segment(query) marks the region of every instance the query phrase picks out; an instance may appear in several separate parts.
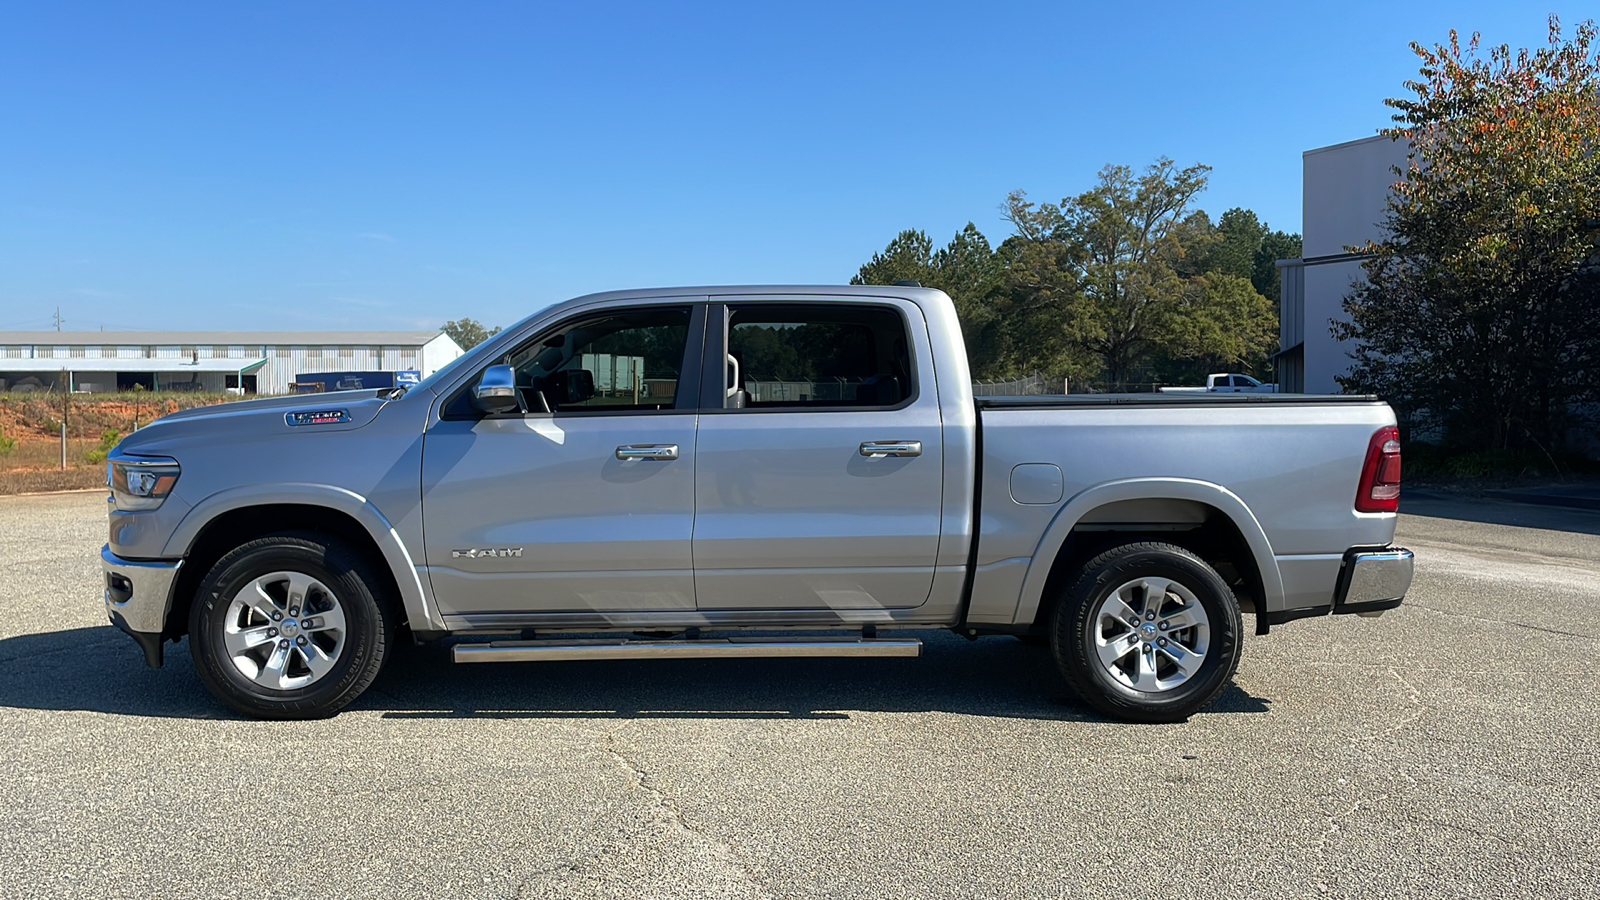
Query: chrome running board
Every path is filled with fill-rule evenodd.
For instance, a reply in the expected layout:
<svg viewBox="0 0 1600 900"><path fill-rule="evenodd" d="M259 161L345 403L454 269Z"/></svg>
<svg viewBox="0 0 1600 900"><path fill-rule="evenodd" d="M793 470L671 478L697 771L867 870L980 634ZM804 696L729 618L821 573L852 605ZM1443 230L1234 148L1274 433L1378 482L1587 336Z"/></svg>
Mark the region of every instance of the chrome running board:
<svg viewBox="0 0 1600 900"><path fill-rule="evenodd" d="M808 638L804 640L729 638L685 640L636 640L626 639L562 640L551 639L455 644L452 650L454 663L464 663L685 658L814 657L918 657L923 643L915 639Z"/></svg>

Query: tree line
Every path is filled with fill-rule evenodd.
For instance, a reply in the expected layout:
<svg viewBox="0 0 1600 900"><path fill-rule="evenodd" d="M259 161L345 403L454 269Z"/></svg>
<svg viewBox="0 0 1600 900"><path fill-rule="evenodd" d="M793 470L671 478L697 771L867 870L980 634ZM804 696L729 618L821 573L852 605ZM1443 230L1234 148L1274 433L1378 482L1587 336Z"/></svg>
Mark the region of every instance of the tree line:
<svg viewBox="0 0 1600 900"><path fill-rule="evenodd" d="M1106 166L1090 190L1057 203L1035 204L1020 190L1007 196L1002 212L1015 231L996 247L970 222L941 249L921 230L902 231L851 278L852 284L890 284L909 280L946 291L956 304L975 379L1003 380L1039 372L1093 386L1124 387L1136 383L1193 383L1214 371L1243 371L1270 379L1272 354L1277 350L1279 282L1275 261L1300 255L1301 236L1272 229L1249 209L1231 208L1215 220L1193 203L1206 186L1210 166L1181 167L1163 156L1137 174L1130 166ZM465 318L445 323L442 329L466 350L500 331Z"/></svg>
<svg viewBox="0 0 1600 900"><path fill-rule="evenodd" d="M1212 169L1198 164L1181 168L1164 156L1140 171L1121 164L1104 167L1091 189L1056 203L1033 203L1020 189L1007 196L1001 210L1014 232L996 247L970 222L940 249L923 230L904 230L856 272L852 284L891 284L910 280L946 291L954 300L976 379L1003 380L1037 372L1067 376L1073 383L1120 389L1136 383L1191 383L1214 371L1240 371L1270 377L1272 355L1278 348L1279 259L1299 257L1301 236L1273 229L1247 208L1230 208L1215 220L1195 205Z"/></svg>

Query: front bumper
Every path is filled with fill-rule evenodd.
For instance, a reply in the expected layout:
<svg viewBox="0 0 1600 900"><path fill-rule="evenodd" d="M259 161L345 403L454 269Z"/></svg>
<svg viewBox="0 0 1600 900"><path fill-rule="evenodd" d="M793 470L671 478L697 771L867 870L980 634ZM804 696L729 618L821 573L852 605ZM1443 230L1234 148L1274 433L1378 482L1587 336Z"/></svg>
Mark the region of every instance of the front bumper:
<svg viewBox="0 0 1600 900"><path fill-rule="evenodd" d="M110 621L137 641L144 652L147 665L158 669L163 663L162 639L168 613L171 608L173 589L183 561L138 561L122 559L111 552L107 544L102 550L101 557L105 580L104 602Z"/></svg>
<svg viewBox="0 0 1600 900"><path fill-rule="evenodd" d="M1347 553L1336 592L1333 613L1376 616L1401 604L1412 581L1414 568L1414 553L1404 548L1385 548L1380 550L1352 550Z"/></svg>

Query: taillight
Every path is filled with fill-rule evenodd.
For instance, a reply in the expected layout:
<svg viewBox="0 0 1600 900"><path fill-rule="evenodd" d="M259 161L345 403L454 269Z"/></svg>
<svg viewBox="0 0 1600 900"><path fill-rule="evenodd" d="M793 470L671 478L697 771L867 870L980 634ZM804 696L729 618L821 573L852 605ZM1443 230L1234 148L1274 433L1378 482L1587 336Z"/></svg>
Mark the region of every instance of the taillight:
<svg viewBox="0 0 1600 900"><path fill-rule="evenodd" d="M1397 512L1400 493L1401 471L1401 448L1397 426L1388 426L1376 432L1370 441L1355 503L1355 509L1360 512Z"/></svg>

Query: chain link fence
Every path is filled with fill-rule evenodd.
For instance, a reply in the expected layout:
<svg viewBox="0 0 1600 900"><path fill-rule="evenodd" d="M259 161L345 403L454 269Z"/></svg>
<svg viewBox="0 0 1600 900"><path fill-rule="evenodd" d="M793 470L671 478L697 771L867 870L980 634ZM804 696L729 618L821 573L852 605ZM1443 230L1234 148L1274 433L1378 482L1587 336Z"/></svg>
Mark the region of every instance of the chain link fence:
<svg viewBox="0 0 1600 900"><path fill-rule="evenodd" d="M1031 375L1010 381L973 381L972 388L975 396L1024 396L1068 393L1066 378L1050 378L1036 372Z"/></svg>
<svg viewBox="0 0 1600 900"><path fill-rule="evenodd" d="M973 381L972 386L974 396L1024 396L1075 393L1151 393L1166 385L1162 382L1146 381L1112 383L1082 381L1070 384L1065 377L1050 377L1037 372L1031 375L1008 381Z"/></svg>

